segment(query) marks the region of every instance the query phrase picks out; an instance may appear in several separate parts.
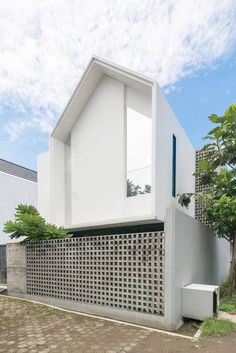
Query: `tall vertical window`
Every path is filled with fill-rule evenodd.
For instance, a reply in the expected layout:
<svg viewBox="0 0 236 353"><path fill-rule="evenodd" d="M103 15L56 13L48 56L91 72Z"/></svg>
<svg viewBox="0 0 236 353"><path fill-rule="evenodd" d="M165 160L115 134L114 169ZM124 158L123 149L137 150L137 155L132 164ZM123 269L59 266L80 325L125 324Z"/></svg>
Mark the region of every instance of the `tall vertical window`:
<svg viewBox="0 0 236 353"><path fill-rule="evenodd" d="M174 134L172 137L172 196L175 197L176 197L176 138Z"/></svg>
<svg viewBox="0 0 236 353"><path fill-rule="evenodd" d="M151 191L151 160L152 122L150 118L128 107L127 108L127 176L127 197L140 195L152 192Z"/></svg>

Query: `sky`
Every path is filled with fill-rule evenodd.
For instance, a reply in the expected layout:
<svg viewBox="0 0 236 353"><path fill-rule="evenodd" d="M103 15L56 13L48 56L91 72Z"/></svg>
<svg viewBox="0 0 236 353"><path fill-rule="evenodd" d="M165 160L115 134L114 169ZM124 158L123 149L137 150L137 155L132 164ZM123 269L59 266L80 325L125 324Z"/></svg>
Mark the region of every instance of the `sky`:
<svg viewBox="0 0 236 353"><path fill-rule="evenodd" d="M229 104L236 102L236 0L101 0L0 0L0 157L30 168L36 169L36 156L47 149L48 137L80 78L90 58L94 54L156 79L165 93L172 107L195 147L202 146L201 137L211 128L207 118L211 113L222 114Z"/></svg>

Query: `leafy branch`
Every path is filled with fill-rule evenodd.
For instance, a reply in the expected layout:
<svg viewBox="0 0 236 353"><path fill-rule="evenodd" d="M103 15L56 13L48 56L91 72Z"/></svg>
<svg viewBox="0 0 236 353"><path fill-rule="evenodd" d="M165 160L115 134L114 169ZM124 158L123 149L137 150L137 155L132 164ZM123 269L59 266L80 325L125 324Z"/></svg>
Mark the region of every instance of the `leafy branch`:
<svg viewBox="0 0 236 353"><path fill-rule="evenodd" d="M45 220L39 213L35 207L31 205L27 205L19 204L16 208L15 221L8 220L10 221L5 222L3 232L10 234L10 239L18 239L24 237L23 243L24 242L38 240L55 239L69 237L68 232L63 228L46 222Z"/></svg>
<svg viewBox="0 0 236 353"><path fill-rule="evenodd" d="M199 161L199 169L194 175L199 178L199 183L209 191L207 193L199 192L194 194L190 193L178 194L178 201L183 207L187 207L193 197L201 202L203 206L203 214L217 237L222 237L229 241L232 247L231 258L230 282L229 295L231 296L235 287L236 267L236 104L231 104L222 117L215 114L209 115L209 120L216 125L202 140L209 142L201 150L207 152L207 157Z"/></svg>

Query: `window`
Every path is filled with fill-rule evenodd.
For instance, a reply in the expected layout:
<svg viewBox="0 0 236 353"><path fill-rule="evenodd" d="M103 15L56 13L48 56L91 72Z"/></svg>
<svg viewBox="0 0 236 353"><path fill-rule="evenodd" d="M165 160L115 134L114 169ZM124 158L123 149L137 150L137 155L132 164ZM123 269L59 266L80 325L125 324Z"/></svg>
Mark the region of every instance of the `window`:
<svg viewBox="0 0 236 353"><path fill-rule="evenodd" d="M176 139L175 135L173 135L172 140L172 196L175 197L176 197Z"/></svg>
<svg viewBox="0 0 236 353"><path fill-rule="evenodd" d="M132 109L127 107L127 176L127 197L139 195L149 193L151 192L151 167L152 125L151 118L148 117Z"/></svg>

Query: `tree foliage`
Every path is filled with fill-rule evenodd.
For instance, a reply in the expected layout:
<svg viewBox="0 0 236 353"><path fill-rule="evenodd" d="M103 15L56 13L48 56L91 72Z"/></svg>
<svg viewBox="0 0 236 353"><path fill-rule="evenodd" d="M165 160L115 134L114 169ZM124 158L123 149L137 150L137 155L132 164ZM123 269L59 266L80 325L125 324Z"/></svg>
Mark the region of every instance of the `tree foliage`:
<svg viewBox="0 0 236 353"><path fill-rule="evenodd" d="M17 239L24 236L23 242L30 241L38 240L55 239L68 237L68 232L64 228L51 224L47 223L43 217L39 213L35 207L31 205L27 205L19 204L16 208L15 221L10 220L4 223L4 232L10 234L10 239Z"/></svg>
<svg viewBox="0 0 236 353"><path fill-rule="evenodd" d="M207 151L207 157L199 162L199 171L194 175L199 177L200 184L207 187L209 192L205 193L201 192L195 194L189 193L179 195L179 203L187 208L193 196L197 199L204 205L203 209L203 213L212 229L217 236L226 238L232 244L232 253L230 279L230 296L235 286L235 268L236 246L236 104L232 104L225 112L223 116L219 116L212 114L208 119L216 126L204 137L204 141L208 141L202 149Z"/></svg>
<svg viewBox="0 0 236 353"><path fill-rule="evenodd" d="M151 191L151 186L148 184L145 185L143 190L140 185L135 185L133 181L129 179L127 179L127 197L139 195L152 192Z"/></svg>

